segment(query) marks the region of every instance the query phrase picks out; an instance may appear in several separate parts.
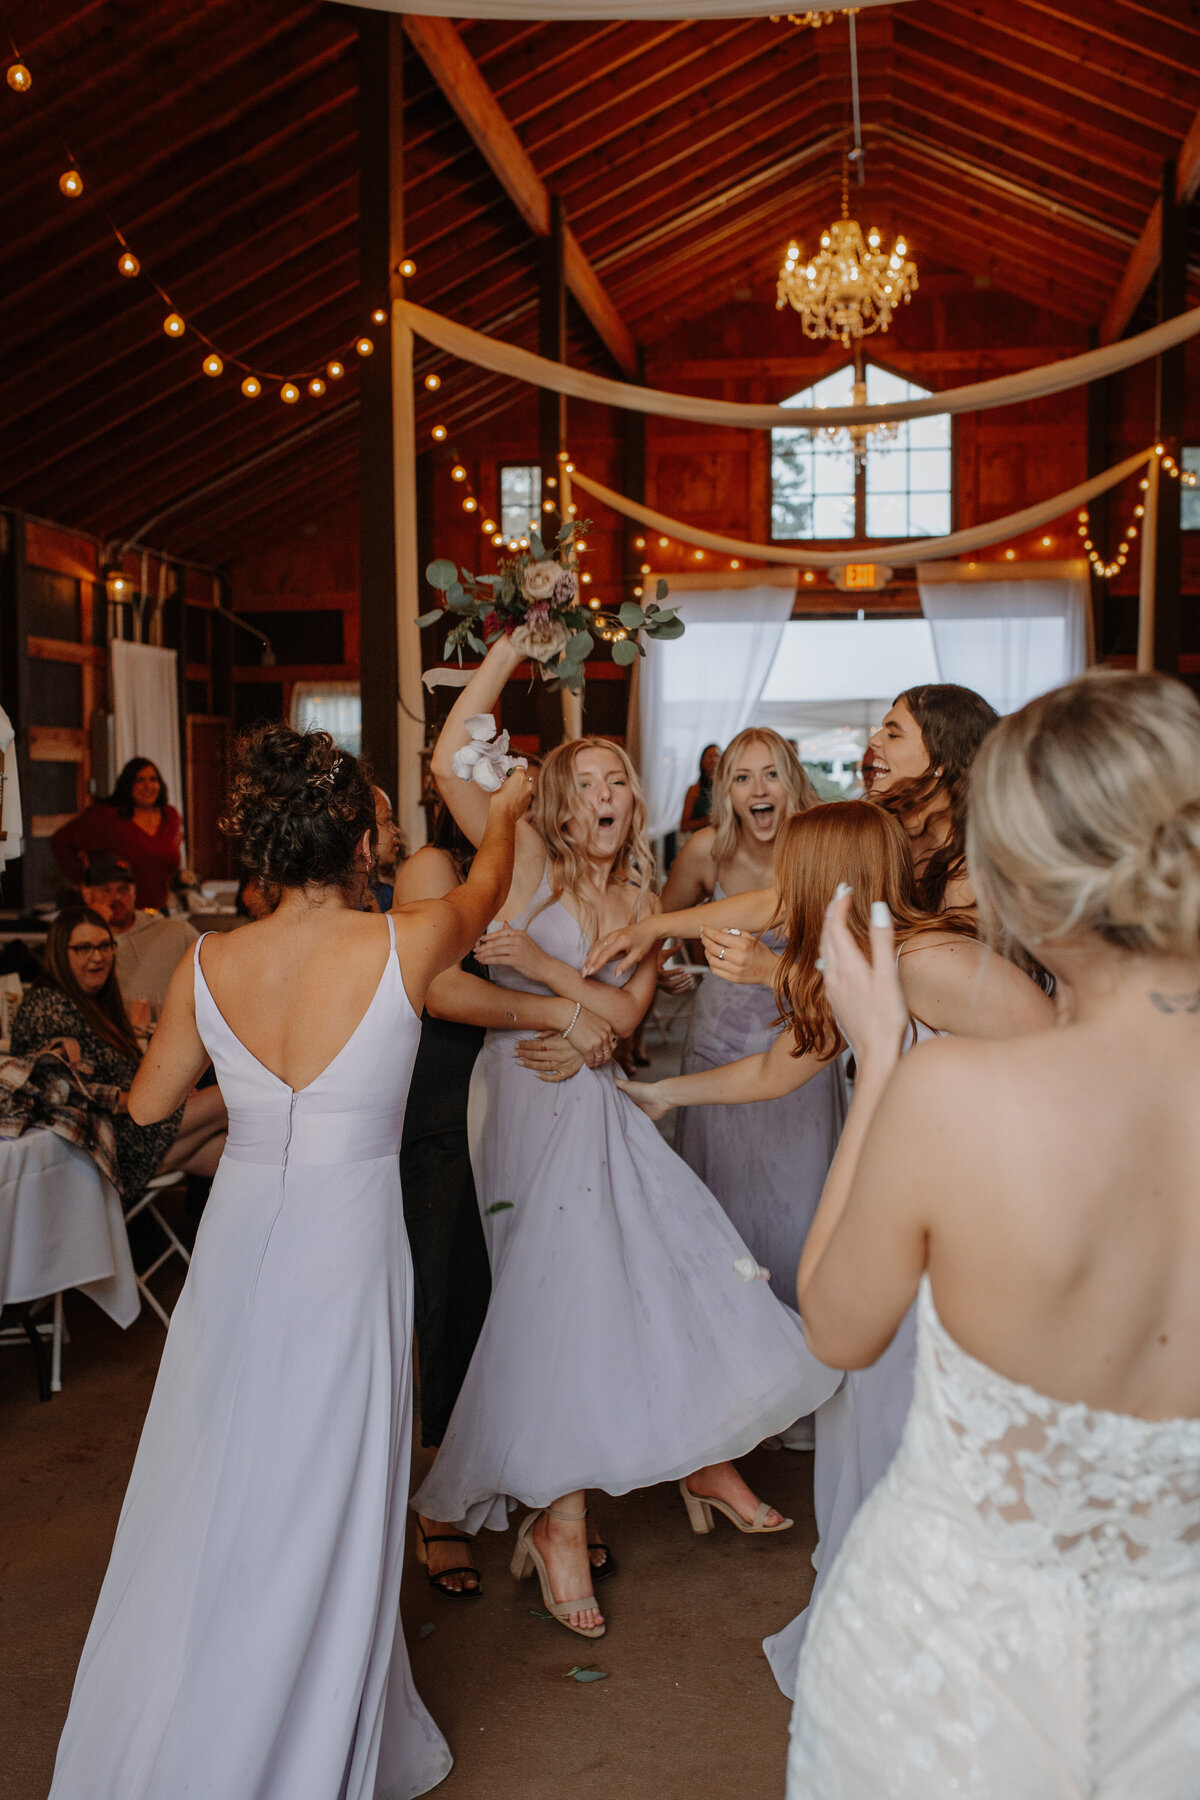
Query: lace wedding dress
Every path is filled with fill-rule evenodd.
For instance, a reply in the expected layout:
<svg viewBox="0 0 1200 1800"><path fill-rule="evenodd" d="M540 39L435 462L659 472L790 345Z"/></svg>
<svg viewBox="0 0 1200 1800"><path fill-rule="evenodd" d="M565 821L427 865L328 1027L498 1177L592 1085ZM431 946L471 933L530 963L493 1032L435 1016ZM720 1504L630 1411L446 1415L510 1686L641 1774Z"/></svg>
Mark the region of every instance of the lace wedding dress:
<svg viewBox="0 0 1200 1800"><path fill-rule="evenodd" d="M994 1371L965 1352L941 1325L926 1276L918 1298L915 1394L900 1451L853 1524L813 1615L800 1660L788 1773L790 1800L1163 1800L1191 1800L1200 1793L1200 1419L1150 1421L1053 1400Z"/></svg>

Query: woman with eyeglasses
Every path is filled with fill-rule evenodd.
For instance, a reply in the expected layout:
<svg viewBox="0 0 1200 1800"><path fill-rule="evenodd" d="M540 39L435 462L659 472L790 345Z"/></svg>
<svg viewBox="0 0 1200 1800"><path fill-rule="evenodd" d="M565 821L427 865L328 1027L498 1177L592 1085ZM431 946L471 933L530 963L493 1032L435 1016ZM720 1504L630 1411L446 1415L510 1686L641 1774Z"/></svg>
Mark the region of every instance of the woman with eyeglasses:
<svg viewBox="0 0 1200 1800"><path fill-rule="evenodd" d="M15 1015L11 1037L11 1054L28 1057L57 1044L73 1063L80 1063L97 1085L116 1086L122 1094L115 1120L118 1172L123 1198L135 1200L154 1174L175 1171L212 1177L224 1146L227 1118L218 1088L196 1091L167 1118L147 1126L138 1125L126 1112L128 1091L141 1061L141 1051L124 1007L114 970L115 944L107 923L92 909L80 906L62 910L49 928L42 975L27 994Z"/></svg>

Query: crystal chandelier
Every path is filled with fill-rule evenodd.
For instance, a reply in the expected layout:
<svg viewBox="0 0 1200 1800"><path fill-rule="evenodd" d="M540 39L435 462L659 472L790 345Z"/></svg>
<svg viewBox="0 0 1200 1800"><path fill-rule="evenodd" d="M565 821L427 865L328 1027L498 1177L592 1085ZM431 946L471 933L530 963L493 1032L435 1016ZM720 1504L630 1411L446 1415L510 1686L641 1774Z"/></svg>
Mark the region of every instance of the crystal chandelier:
<svg viewBox="0 0 1200 1800"><path fill-rule="evenodd" d="M813 434L839 449L852 448L856 466L862 468L866 462L868 448L881 446L895 439L899 428L897 422L887 422L876 425L830 426L817 428ZM864 408L867 404L867 389L860 350L855 346L854 377L851 405Z"/></svg>
<svg viewBox="0 0 1200 1800"><path fill-rule="evenodd" d="M875 331L887 332L896 305L908 301L919 285L916 264L908 259L904 236L898 236L890 252L883 250L880 230L871 226L865 237L859 223L848 215L848 170L843 169L841 217L822 233L818 252L806 260L797 241L791 241L777 281L777 310L789 302L800 315L805 335L814 339L839 337L844 346Z"/></svg>

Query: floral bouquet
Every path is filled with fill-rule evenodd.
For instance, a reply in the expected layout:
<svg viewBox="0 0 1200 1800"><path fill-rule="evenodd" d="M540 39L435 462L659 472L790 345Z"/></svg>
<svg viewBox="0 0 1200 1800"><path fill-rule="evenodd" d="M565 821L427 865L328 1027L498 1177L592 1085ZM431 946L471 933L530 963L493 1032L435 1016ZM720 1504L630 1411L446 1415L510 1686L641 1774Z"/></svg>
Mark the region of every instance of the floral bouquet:
<svg viewBox="0 0 1200 1800"><path fill-rule="evenodd" d="M578 692L584 684L583 665L595 646L592 630L598 613L581 603L576 541L589 527L586 522L570 521L561 528L551 553L535 533L530 536L529 549L501 562L496 575L475 575L444 558L427 565L426 578L443 596L442 604L418 618L419 627L431 626L448 613L456 616L445 641L444 655L462 662L464 647L481 655L505 632L512 637L515 647L541 667L543 678ZM630 664L646 652L632 635L643 629L656 640L680 637L685 627L674 610L660 606L668 594L667 582L659 580L656 600L644 607L628 601L619 608L619 631L612 644L612 656L620 664Z"/></svg>

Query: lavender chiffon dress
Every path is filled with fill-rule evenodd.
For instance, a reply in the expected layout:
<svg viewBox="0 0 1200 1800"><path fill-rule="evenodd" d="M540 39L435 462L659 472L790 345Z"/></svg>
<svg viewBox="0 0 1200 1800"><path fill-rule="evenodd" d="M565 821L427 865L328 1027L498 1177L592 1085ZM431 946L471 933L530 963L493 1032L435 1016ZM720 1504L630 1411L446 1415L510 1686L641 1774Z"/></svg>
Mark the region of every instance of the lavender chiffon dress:
<svg viewBox="0 0 1200 1800"><path fill-rule="evenodd" d="M809 1354L798 1319L761 1280L743 1281L733 1267L747 1248L708 1189L670 1149L646 1116L617 1088L612 1063L559 1084L542 1082L513 1058L519 1032L491 1031L474 1069L470 1121L473 1165L492 1266L493 1294L485 1325L437 1460L412 1503L428 1518L503 1529L514 1505L539 1507L580 1488L618 1494L684 1476L705 1465L741 1455L829 1396L841 1378ZM550 954L580 969L588 947L578 925L544 882L518 922ZM492 978L522 992L546 990L503 966Z"/></svg>
<svg viewBox="0 0 1200 1800"><path fill-rule="evenodd" d="M711 1190L757 1260L769 1270L772 1290L781 1301L795 1310L797 1268L845 1119L848 1101L840 1056L796 1092L777 1099L727 1106L697 1106L680 1109L675 1142L678 1154ZM768 1050L778 1034L778 1007L771 988L735 984L710 973L702 977L681 1065L684 1074L711 1069ZM782 948L782 933L767 932L762 941L775 952ZM726 898L718 882L713 899Z"/></svg>

